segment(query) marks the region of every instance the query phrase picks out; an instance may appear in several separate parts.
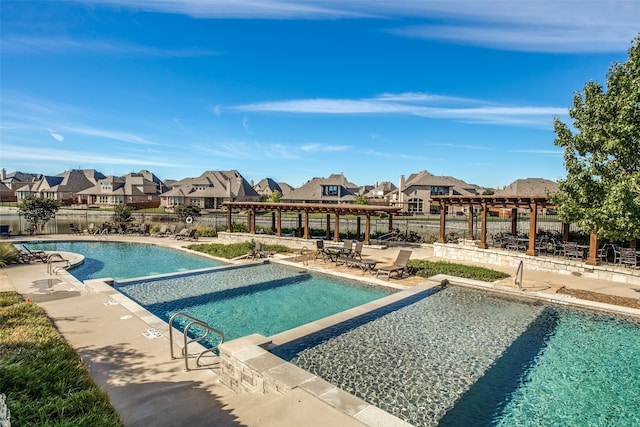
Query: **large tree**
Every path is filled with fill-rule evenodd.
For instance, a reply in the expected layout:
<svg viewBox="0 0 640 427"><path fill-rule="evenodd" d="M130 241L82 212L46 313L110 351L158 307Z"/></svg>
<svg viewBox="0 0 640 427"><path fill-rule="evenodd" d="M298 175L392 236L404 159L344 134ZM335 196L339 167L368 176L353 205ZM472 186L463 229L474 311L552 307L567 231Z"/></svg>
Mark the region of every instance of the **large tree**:
<svg viewBox="0 0 640 427"><path fill-rule="evenodd" d="M601 237L621 241L640 238L640 35L632 42L627 62L615 62L608 71L606 89L596 82L590 81L585 85L582 93L575 93L572 107L569 111L575 133L564 123L555 117L554 128L557 137L553 143L564 148L564 162L567 173L566 179L559 181L559 190L553 198L560 219L567 223L576 223L589 231L594 231Z"/></svg>
<svg viewBox="0 0 640 427"><path fill-rule="evenodd" d="M30 229L31 233L35 233L37 231L41 231L42 227L51 219L54 217L61 205L59 201L30 195L21 201L18 206L20 214L24 216L25 220L30 224Z"/></svg>

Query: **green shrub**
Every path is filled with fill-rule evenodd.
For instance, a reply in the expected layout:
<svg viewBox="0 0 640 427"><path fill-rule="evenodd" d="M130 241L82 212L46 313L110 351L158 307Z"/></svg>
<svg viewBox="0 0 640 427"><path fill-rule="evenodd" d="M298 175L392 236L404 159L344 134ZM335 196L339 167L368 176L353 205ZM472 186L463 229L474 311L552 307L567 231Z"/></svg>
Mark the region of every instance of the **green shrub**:
<svg viewBox="0 0 640 427"><path fill-rule="evenodd" d="M13 244L5 242L0 243L0 267L4 267L9 264L16 263L18 262L18 256L20 252Z"/></svg>
<svg viewBox="0 0 640 427"><path fill-rule="evenodd" d="M196 225L197 235L200 237L217 237L217 232L215 228L215 227L210 226L198 225L197 227Z"/></svg>
<svg viewBox="0 0 640 427"><path fill-rule="evenodd" d="M504 278L509 277L509 274L503 272L481 267L458 264L442 261L410 260L408 265L415 269L418 276L427 278L439 274L444 274L458 277L491 282Z"/></svg>
<svg viewBox="0 0 640 427"><path fill-rule="evenodd" d="M237 223L235 222L231 224L231 232L242 232L246 233L248 231L246 223Z"/></svg>

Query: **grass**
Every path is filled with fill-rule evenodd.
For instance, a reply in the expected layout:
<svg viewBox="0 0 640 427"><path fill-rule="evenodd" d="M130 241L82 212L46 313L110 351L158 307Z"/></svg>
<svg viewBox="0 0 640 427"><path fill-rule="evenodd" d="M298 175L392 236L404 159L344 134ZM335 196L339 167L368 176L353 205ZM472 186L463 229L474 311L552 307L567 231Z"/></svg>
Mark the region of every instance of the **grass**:
<svg viewBox="0 0 640 427"><path fill-rule="evenodd" d="M416 275L427 278L439 274L444 274L458 277L491 282L504 278L509 277L509 274L502 272L482 267L451 263L443 261L410 260L408 264L416 270Z"/></svg>
<svg viewBox="0 0 640 427"><path fill-rule="evenodd" d="M107 394L99 389L91 377L86 366L72 348L66 343L53 326L42 309L35 304L26 303L17 292L0 292L0 391L6 395L6 403L11 413L12 426L125 426L111 405Z"/></svg>
<svg viewBox="0 0 640 427"><path fill-rule="evenodd" d="M248 254L253 248L255 244L254 242L241 242L243 243L223 244L192 244L187 247L189 249L205 253L214 256L222 258L231 259ZM282 253L291 252L288 247L281 245L273 245L263 244L262 249L263 251L275 253Z"/></svg>

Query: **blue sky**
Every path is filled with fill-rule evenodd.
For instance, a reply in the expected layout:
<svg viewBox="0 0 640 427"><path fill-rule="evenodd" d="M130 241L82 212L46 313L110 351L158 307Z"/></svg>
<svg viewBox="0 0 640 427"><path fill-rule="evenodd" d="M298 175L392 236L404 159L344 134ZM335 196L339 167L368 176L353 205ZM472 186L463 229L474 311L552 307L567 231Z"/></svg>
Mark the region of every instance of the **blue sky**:
<svg viewBox="0 0 640 427"><path fill-rule="evenodd" d="M553 116L569 123L568 111L574 95L591 79L605 85L608 68L616 61L626 61L628 49L640 30L640 1L477 1L191 0L155 0L1 1L0 55L0 166L8 170L54 175L73 168L94 168L109 176L148 169L164 180L198 176L204 171L236 169L254 183L266 177L298 187L310 179L341 172L358 186L387 180L397 184L399 176L427 170L436 175L448 175L485 187L502 187L519 178L538 177L555 180L565 176L561 150L554 145Z"/></svg>

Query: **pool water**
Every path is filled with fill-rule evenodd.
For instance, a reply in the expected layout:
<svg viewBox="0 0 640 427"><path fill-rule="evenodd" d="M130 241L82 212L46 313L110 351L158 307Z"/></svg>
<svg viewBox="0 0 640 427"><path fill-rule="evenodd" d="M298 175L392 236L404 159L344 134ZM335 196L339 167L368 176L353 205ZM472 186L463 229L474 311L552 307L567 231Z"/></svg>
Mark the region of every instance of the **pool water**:
<svg viewBox="0 0 640 427"><path fill-rule="evenodd" d="M115 288L144 307L155 315L167 321L176 313L181 312L201 320L224 333L227 340L257 333L267 337L294 328L366 303L394 293L394 289L351 281L339 280L332 277L274 264L265 264L238 266L159 278L119 281L115 282Z"/></svg>
<svg viewBox="0 0 640 427"><path fill-rule="evenodd" d="M224 265L223 263L204 257L169 248L146 244L121 242L36 242L25 244L30 250L39 249L49 251L72 252L85 256L84 263L69 270L72 275L82 281L89 279L105 278L109 277L117 280L177 272Z"/></svg>
<svg viewBox="0 0 640 427"><path fill-rule="evenodd" d="M602 426L640 426L640 322L559 306L508 299L485 292L450 286L439 292L428 293L405 307L400 308L327 340L309 339L310 345L304 346L305 338L273 350L275 354L416 426L457 426L461 425L532 426L546 425L563 426L593 425Z"/></svg>

